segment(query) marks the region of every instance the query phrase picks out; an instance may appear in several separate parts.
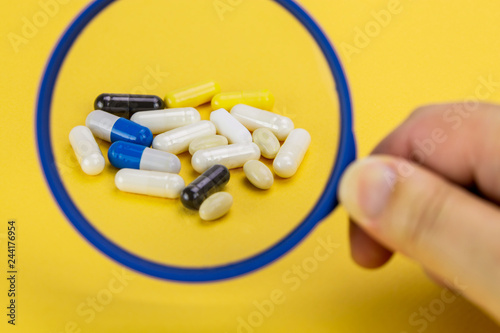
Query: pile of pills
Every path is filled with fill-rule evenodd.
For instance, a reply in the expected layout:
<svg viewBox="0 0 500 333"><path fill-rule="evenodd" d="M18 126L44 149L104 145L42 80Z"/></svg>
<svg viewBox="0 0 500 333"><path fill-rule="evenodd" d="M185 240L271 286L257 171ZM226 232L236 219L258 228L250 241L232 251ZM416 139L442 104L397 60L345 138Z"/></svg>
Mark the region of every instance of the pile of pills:
<svg viewBox="0 0 500 333"><path fill-rule="evenodd" d="M231 194L222 191L231 178L229 169L242 168L249 182L259 189L269 190L275 181L273 173L259 158L273 159L273 170L276 175L283 178L290 178L296 173L307 151L311 141L310 133L303 129L296 129L291 119L272 112L275 97L267 90L231 92L222 93L219 84L212 82L205 82L173 91L167 94L164 101L159 96L143 95L103 94L97 97L94 104L95 110L86 117L86 125L73 128L69 135L70 142L83 171L89 175L99 175L107 164L95 138L110 142L108 161L119 170L115 177L115 185L120 191L172 199L179 198L186 208L198 211L203 220L215 220L225 215L231 208L233 201ZM188 186L180 175L181 163L177 155L188 151L192 156L191 163L194 170L201 174ZM211 102L213 110L209 120L202 120L196 107Z"/></svg>

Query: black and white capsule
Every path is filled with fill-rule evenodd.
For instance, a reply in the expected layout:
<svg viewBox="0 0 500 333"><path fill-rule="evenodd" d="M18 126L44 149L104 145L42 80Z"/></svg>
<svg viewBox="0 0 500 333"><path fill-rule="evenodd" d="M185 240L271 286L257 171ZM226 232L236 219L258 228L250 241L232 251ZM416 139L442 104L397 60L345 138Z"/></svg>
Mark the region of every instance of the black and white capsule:
<svg viewBox="0 0 500 333"><path fill-rule="evenodd" d="M190 184L184 188L181 194L181 201L184 206L189 209L198 210L203 202L211 195L221 190L229 182L230 176L229 170L224 165L214 165L197 178Z"/></svg>
<svg viewBox="0 0 500 333"><path fill-rule="evenodd" d="M101 94L95 99L94 107L96 110L100 110L108 112L120 117L128 119L135 113L141 111L158 110L166 108L164 102L160 97L153 95L143 95L121 94Z"/></svg>

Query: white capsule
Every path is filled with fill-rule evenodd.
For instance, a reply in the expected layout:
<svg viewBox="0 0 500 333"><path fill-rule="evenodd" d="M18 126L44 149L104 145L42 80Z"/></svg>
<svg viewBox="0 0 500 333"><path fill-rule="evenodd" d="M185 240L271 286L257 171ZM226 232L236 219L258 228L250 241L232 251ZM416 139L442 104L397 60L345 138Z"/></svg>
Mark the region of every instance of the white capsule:
<svg viewBox="0 0 500 333"><path fill-rule="evenodd" d="M229 142L233 144L242 143L248 143L252 142L252 138L251 134L245 126L244 126L237 120L227 111L224 109L220 109L215 111L211 112L210 116L210 120L214 123L218 133L228 138Z"/></svg>
<svg viewBox="0 0 500 333"><path fill-rule="evenodd" d="M195 123L174 129L159 135L153 140L153 148L169 152L173 154L178 154L187 151L191 142L197 138L216 134L216 129L213 123L209 121L204 120Z"/></svg>
<svg viewBox="0 0 500 333"><path fill-rule="evenodd" d="M196 151L210 148L215 147L228 145L228 140L226 137L219 135L211 135L213 136L201 137L194 140L193 140L189 146L189 151L192 156Z"/></svg>
<svg viewBox="0 0 500 333"><path fill-rule="evenodd" d="M244 172L248 180L256 187L260 189L266 190L271 188L274 182L274 177L272 173L268 167L263 163L257 160L252 160L245 163L243 167Z"/></svg>
<svg viewBox="0 0 500 333"><path fill-rule="evenodd" d="M226 166L228 169L232 169L242 167L248 160L258 160L260 157L260 150L255 143L246 143L244 144L233 144L226 146L221 146L198 151L193 155L191 163L193 167L198 173L202 173L214 165L219 164Z"/></svg>
<svg viewBox="0 0 500 333"><path fill-rule="evenodd" d="M215 220L220 218L228 213L233 203L233 198L230 193L224 192L219 192L210 196L204 201L200 207L199 212L200 218L206 221L210 221Z"/></svg>
<svg viewBox="0 0 500 333"><path fill-rule="evenodd" d="M180 197L180 193L184 189L185 185L183 178L176 174L153 171L149 171L132 169L120 169L115 176L115 183L118 189L125 192L174 199Z"/></svg>
<svg viewBox="0 0 500 333"><path fill-rule="evenodd" d="M89 175L96 175L101 173L105 166L105 160L99 147L90 129L84 126L77 126L70 131L69 139L83 172Z"/></svg>
<svg viewBox="0 0 500 333"><path fill-rule="evenodd" d="M197 122L201 120L200 113L194 108L188 107L190 108L175 108L159 110L145 111L137 112L133 114L130 120L150 129L154 135Z"/></svg>
<svg viewBox="0 0 500 333"><path fill-rule="evenodd" d="M274 159L276 156L280 148L280 143L272 131L267 128L260 128L255 130L252 135L254 143L256 143L259 147L261 151L262 156L269 159Z"/></svg>
<svg viewBox="0 0 500 333"><path fill-rule="evenodd" d="M297 171L307 151L311 141L311 136L305 129L296 129L291 131L289 135L278 153L273 163L274 170L277 175L283 178L291 178Z"/></svg>
<svg viewBox="0 0 500 333"><path fill-rule="evenodd" d="M149 148L146 148L142 156L140 163L139 169L144 170L157 171L178 174L181 169L181 163L179 159L176 155L161 151Z"/></svg>
<svg viewBox="0 0 500 333"><path fill-rule="evenodd" d="M248 129L252 131L262 127L270 129L277 137L281 141L285 140L288 135L294 128L294 123L290 118L271 112L259 109L244 104L240 104L232 107L231 114Z"/></svg>

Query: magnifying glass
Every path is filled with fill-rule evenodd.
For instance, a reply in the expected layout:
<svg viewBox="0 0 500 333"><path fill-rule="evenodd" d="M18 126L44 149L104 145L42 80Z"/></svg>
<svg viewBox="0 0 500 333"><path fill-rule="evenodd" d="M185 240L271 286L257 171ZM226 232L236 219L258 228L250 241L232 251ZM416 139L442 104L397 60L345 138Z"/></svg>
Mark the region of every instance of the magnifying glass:
<svg viewBox="0 0 500 333"><path fill-rule="evenodd" d="M237 277L259 269L280 258L300 243L337 205L336 192L341 174L355 156L351 103L347 81L340 62L327 37L302 7L292 0L254 0L250 1L208 0L177 1L155 0L133 1L94 0L71 24L60 39L51 56L41 82L36 111L36 133L39 158L48 185L60 208L79 233L105 255L134 270L158 278L183 282L209 282ZM176 201L121 193L114 186L114 174L118 171L109 165L99 177L90 177L79 172L68 157L72 153L67 138L72 127L83 124L95 98L101 93L143 93L164 95L168 91L197 82L216 79L224 91L270 89L276 97L275 112L290 117L297 127L308 129L312 137L311 146L298 173L291 179L277 179L270 191L258 191L247 182L241 169L231 170L231 181L225 190L233 194L235 205L223 220L206 224ZM190 167L190 157L187 153L180 156L182 167L181 175L188 183L198 176ZM202 118L208 119L211 109L208 104L199 108ZM104 156L109 145L101 143Z"/></svg>

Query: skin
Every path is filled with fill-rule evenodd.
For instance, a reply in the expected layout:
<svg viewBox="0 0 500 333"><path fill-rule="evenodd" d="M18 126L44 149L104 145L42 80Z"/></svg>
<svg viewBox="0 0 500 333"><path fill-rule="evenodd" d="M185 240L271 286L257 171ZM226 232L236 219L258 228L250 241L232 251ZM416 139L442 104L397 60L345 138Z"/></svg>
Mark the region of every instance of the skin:
<svg viewBox="0 0 500 333"><path fill-rule="evenodd" d="M344 174L339 189L339 199L350 215L350 236L352 257L361 266L372 269L383 266L395 252L401 253L420 263L433 279L449 286L476 304L500 322L500 209L498 205L500 201L500 106L487 104L444 104L423 107L417 110L375 148L371 156L353 163Z"/></svg>

